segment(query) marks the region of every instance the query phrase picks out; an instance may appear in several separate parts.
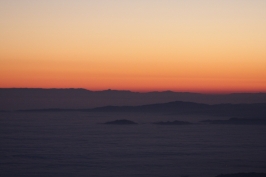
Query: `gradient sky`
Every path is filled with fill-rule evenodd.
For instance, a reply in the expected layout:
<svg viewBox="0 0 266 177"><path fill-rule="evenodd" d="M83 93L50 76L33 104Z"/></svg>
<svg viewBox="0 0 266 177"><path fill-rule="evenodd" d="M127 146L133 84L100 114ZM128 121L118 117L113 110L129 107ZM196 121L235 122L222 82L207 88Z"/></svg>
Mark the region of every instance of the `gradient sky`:
<svg viewBox="0 0 266 177"><path fill-rule="evenodd" d="M266 92L266 0L92 0L0 0L0 87L84 88L92 90L103 90L108 89L142 91L160 91L165 90L199 92Z"/></svg>

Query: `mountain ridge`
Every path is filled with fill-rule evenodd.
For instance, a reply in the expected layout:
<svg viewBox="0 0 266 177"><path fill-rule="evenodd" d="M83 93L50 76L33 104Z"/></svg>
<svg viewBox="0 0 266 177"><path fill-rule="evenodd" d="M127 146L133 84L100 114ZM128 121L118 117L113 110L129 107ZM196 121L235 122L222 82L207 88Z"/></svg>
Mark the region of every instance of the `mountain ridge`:
<svg viewBox="0 0 266 177"><path fill-rule="evenodd" d="M170 114L183 115L200 115L223 116L233 116L247 118L266 118L266 103L241 104L212 104L214 105L206 104L189 102L177 101L172 102L145 105L137 106L106 106L94 108L80 109L61 109L57 108L43 109L17 110L17 111L22 112L65 112L69 111L92 112L135 112L158 113Z"/></svg>
<svg viewBox="0 0 266 177"><path fill-rule="evenodd" d="M117 90L113 90L93 91L80 88L57 89L29 88L0 88L0 110L8 110L31 109L55 108L66 109L81 109L101 107L110 105L119 106L137 106L150 104L172 102L177 100L187 102L210 104L230 103L234 104L247 103L259 103L266 102L266 93L241 93L219 94L208 94L188 92L159 91L147 92L143 93L124 90L123 91Z"/></svg>

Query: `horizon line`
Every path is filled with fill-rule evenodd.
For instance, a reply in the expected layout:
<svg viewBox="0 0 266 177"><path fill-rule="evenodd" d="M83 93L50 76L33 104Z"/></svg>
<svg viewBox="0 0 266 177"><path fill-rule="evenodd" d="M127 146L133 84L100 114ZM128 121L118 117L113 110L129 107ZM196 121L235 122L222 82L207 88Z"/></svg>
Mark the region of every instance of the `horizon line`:
<svg viewBox="0 0 266 177"><path fill-rule="evenodd" d="M129 90L121 89L114 89L110 88L106 89L97 89L95 90L86 88L78 87L37 87L0 87L0 89L31 89L50 90L71 90L69 89L78 90L84 90L94 92L114 91L123 92L142 93L154 93L156 92L161 93L165 92L182 93L200 94L211 95L220 95L239 94L266 94L266 91L204 91L200 92L192 91L178 91L167 89L169 90L133 90L127 89Z"/></svg>

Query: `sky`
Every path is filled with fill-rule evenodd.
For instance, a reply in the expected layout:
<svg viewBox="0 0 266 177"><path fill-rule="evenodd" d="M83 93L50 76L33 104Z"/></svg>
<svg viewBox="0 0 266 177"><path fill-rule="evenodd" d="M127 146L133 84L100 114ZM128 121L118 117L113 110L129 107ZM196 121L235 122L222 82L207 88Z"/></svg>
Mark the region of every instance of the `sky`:
<svg viewBox="0 0 266 177"><path fill-rule="evenodd" d="M91 90L107 90L105 89L140 91L140 92L169 90L187 92L215 93L250 92L266 92L266 0L260 0L108 0L0 0L0 88L7 88L83 88Z"/></svg>

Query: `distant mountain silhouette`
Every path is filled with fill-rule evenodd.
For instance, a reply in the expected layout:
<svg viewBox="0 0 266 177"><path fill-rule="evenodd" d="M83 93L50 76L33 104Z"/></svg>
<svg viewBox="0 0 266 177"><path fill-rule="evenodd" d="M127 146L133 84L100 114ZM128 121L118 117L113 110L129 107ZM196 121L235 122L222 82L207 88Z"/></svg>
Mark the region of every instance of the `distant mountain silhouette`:
<svg viewBox="0 0 266 177"><path fill-rule="evenodd" d="M165 121L157 122L156 122L152 124L161 125L188 125L192 124L192 123L185 121L180 121L174 120L176 121L169 121L163 122Z"/></svg>
<svg viewBox="0 0 266 177"><path fill-rule="evenodd" d="M186 115L199 115L222 116L234 117L251 118L257 118L266 119L266 103L246 104L220 104L212 105L196 103L188 102L176 101L174 102L164 103L144 105L140 106L108 106L95 108L85 109L38 109L22 110L20 111L49 112L75 111L92 112L140 112L161 113L167 114Z"/></svg>
<svg viewBox="0 0 266 177"><path fill-rule="evenodd" d="M104 123L104 124L115 125L134 125L138 124L134 122L129 120L123 119L121 120L117 120Z"/></svg>
<svg viewBox="0 0 266 177"><path fill-rule="evenodd" d="M203 115L220 116L224 116L247 117L261 117L266 118L266 103L246 104L222 104L212 105L196 103L189 102L175 101L176 102L163 103L138 106L109 106L90 109L87 111L102 112L151 112L156 113L156 112L176 114L193 115Z"/></svg>
<svg viewBox="0 0 266 177"><path fill-rule="evenodd" d="M60 109L82 109L100 107L111 105L118 106L135 106L161 103L172 102L177 100L187 102L210 104L232 103L236 104L245 103L259 103L266 102L266 93L245 93L223 94L205 94L182 92L162 91L164 92L153 92L143 93L127 91L108 90L102 91L93 91L82 89L43 89L21 88L0 88L0 110L14 110L37 109L59 108Z"/></svg>
<svg viewBox="0 0 266 177"><path fill-rule="evenodd" d="M201 121L202 123L217 124L227 124L244 125L266 125L266 119L254 119L238 118L231 118L227 120L209 120Z"/></svg>

